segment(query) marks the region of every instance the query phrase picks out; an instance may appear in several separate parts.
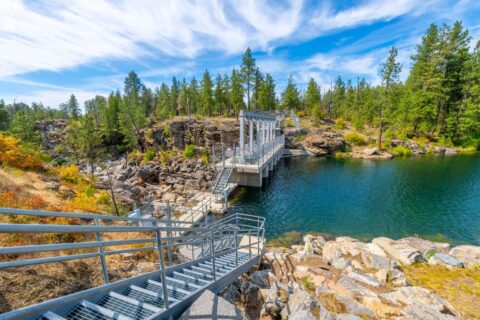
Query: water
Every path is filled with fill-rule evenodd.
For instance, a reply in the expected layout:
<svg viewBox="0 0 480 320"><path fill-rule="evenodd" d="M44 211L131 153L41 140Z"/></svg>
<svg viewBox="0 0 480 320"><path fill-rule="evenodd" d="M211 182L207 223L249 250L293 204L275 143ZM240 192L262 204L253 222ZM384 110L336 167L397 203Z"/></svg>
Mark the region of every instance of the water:
<svg viewBox="0 0 480 320"><path fill-rule="evenodd" d="M282 159L263 188L253 188L241 187L234 194L232 199L234 210L266 217L266 237L272 239L289 231L309 232L314 231L336 235L346 235L366 240L379 236L397 238L414 235L438 241L446 241L455 244L469 243L480 245L480 154L452 156L431 156L404 158L399 158L389 161L372 161L348 159L317 158L313 157Z"/></svg>

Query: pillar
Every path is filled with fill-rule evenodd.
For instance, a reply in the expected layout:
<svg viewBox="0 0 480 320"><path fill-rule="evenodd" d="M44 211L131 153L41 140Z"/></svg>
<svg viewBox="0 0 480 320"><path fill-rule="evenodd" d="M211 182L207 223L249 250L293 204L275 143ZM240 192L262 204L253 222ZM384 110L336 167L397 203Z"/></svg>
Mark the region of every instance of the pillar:
<svg viewBox="0 0 480 320"><path fill-rule="evenodd" d="M240 160L243 161L244 157L244 115L243 110L241 110L239 115L240 117L240 147L239 145L240 151Z"/></svg>
<svg viewBox="0 0 480 320"><path fill-rule="evenodd" d="M249 120L249 145L250 153L254 152L253 151L253 127L254 125L253 120Z"/></svg>

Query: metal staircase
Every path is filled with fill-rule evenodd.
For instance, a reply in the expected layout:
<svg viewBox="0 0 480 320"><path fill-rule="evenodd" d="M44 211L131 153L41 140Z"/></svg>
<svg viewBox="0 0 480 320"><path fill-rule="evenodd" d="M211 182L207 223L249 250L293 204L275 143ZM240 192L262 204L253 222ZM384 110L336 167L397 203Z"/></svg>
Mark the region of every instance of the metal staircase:
<svg viewBox="0 0 480 320"><path fill-rule="evenodd" d="M212 188L212 191L214 194L223 195L228 188L228 184L233 171L233 167L222 167L218 174L216 179Z"/></svg>
<svg viewBox="0 0 480 320"><path fill-rule="evenodd" d="M7 257L16 257L22 254L53 252L75 249L98 248L97 252L80 253L0 262L0 269L43 264L47 263L96 257L100 258L105 281L103 285L5 313L0 315L0 319L83 320L102 320L165 319L179 317L206 288L216 293L234 281L258 262L264 245L264 219L259 217L237 214L195 227L169 227L173 230L167 230L163 221L156 219L149 219L149 224L145 226L144 219L91 214L77 214L28 210L0 209L0 214L39 216L44 222L46 217L62 217L85 221L82 225L36 224L0 224L0 233L8 234L29 233L95 233L97 241L89 241L70 243L30 245L0 248L0 255ZM158 270L115 282L109 282L106 256L148 250L156 252L158 256L159 266ZM195 247L201 252L185 262L175 258L180 248ZM141 238L114 240L102 240L103 236L108 233L141 234L147 237ZM179 230L188 231L186 235L161 237L167 232L177 234ZM134 244L134 248L116 249L111 247ZM144 242L144 248L137 245ZM88 219L94 224L87 224Z"/></svg>

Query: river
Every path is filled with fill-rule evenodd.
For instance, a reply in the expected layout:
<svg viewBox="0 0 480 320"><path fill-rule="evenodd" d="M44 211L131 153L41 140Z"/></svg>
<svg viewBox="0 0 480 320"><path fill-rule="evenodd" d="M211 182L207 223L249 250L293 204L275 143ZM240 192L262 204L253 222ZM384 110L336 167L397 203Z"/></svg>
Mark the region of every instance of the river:
<svg viewBox="0 0 480 320"><path fill-rule="evenodd" d="M286 158L281 160L262 188L241 187L232 195L231 204L235 211L266 217L266 236L270 239L291 231L309 232L313 231L335 235L346 235L366 240L379 236L397 238L414 235L429 239L457 244L480 244L480 154L451 156L421 156L381 161L308 157Z"/></svg>

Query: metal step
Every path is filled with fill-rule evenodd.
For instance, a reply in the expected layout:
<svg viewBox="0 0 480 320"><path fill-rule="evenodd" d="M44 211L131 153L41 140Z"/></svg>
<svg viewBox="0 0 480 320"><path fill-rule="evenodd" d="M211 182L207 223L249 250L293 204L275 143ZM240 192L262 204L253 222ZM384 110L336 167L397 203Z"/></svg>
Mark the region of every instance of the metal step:
<svg viewBox="0 0 480 320"><path fill-rule="evenodd" d="M50 311L46 311L39 320L65 320L67 319L63 317Z"/></svg>
<svg viewBox="0 0 480 320"><path fill-rule="evenodd" d="M110 292L102 298L97 304L102 307L117 311L117 312L135 319L143 319L163 309L144 303L143 303L136 299L132 298L114 292Z"/></svg>

